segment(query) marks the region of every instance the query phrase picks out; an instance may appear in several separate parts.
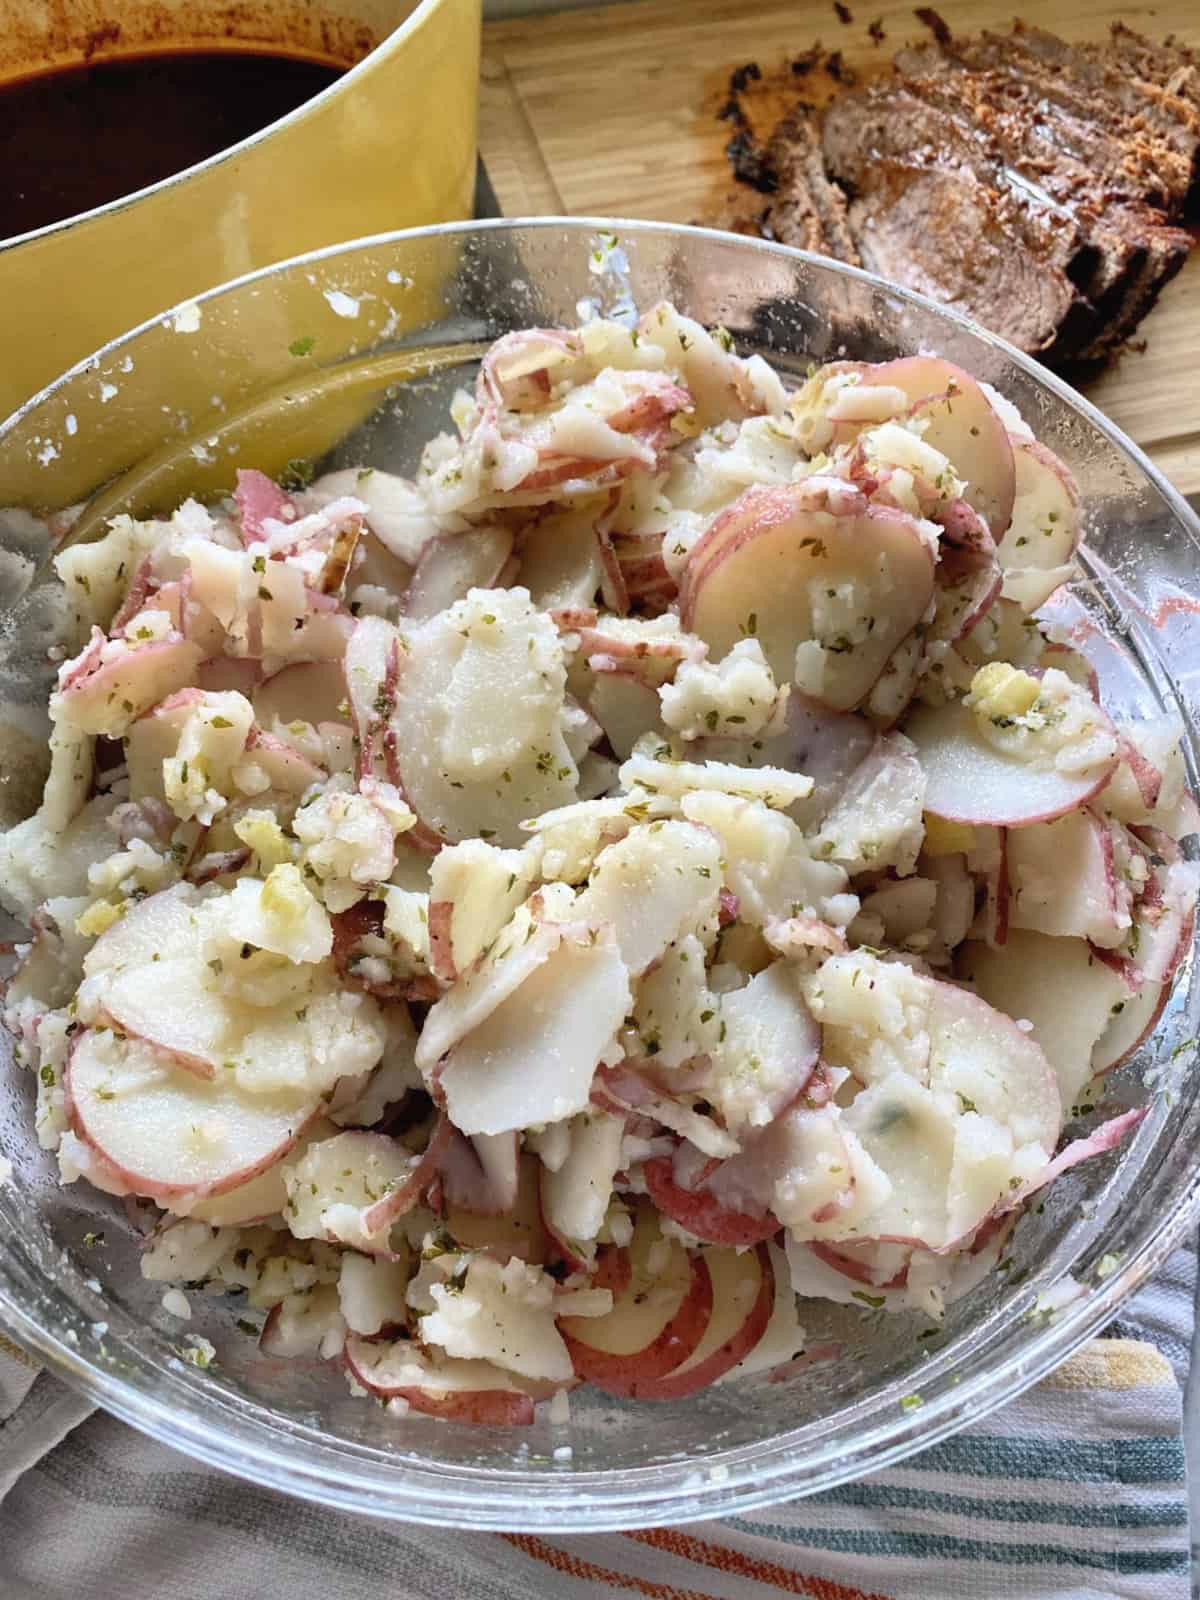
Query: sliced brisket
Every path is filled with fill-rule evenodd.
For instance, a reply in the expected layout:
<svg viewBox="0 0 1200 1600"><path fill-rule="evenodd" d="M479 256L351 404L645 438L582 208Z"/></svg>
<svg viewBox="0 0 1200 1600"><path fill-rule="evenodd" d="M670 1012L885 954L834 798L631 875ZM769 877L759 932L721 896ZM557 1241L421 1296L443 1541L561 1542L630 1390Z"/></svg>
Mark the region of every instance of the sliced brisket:
<svg viewBox="0 0 1200 1600"><path fill-rule="evenodd" d="M870 177L848 209L848 222L864 266L881 276L922 293L969 316L1028 352L1049 353L1061 338L1076 296L1063 274L1024 246L1011 230L1002 198L965 168L934 165L922 168L878 157L872 164Z"/></svg>
<svg viewBox="0 0 1200 1600"><path fill-rule="evenodd" d="M848 225L846 195L828 178L819 143L808 108L800 104L779 125L768 148L767 161L775 176L775 196L767 219L773 236L782 243L827 255L854 265L862 264Z"/></svg>
<svg viewBox="0 0 1200 1600"><path fill-rule="evenodd" d="M754 226L786 243L855 262L975 318L1026 350L1060 366L1104 358L1126 340L1187 256L1192 240L1173 222L1200 202L1200 55L1172 42L1156 44L1118 23L1108 43L1070 44L1037 27L1017 23L1010 37L991 33L961 40L942 24L931 43L899 52L890 78L835 95L820 116L802 104L780 122L766 147L755 146L756 184L762 194L753 219L735 212L737 225Z"/></svg>

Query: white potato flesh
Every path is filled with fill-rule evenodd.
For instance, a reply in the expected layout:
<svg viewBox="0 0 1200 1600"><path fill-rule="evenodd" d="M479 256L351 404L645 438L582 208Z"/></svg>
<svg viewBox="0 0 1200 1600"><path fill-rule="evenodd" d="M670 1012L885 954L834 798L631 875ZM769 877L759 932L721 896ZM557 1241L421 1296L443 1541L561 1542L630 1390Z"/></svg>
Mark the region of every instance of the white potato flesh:
<svg viewBox="0 0 1200 1600"><path fill-rule="evenodd" d="M437 968L441 977L452 979L467 970L493 941L531 890L541 850L529 845L524 851L499 849L477 839L442 849L432 862L429 884L431 938L436 924L446 923L445 934L448 944L445 961Z"/></svg>
<svg viewBox="0 0 1200 1600"><path fill-rule="evenodd" d="M164 1201L181 1194L200 1196L220 1193L246 1183L285 1155L321 1103L318 1096L290 1093L269 1096L251 1095L239 1088L232 1074L220 1073L207 1082L133 1039L120 1040L109 1030L89 1029L78 1034L67 1068L67 1087L74 1130L112 1166L134 1192Z"/></svg>
<svg viewBox="0 0 1200 1600"><path fill-rule="evenodd" d="M329 1284L315 1284L308 1288L287 1294L272 1309L261 1331L260 1347L267 1356L286 1359L323 1356L329 1359L338 1353L346 1336L346 1323L341 1311L336 1287Z"/></svg>
<svg viewBox="0 0 1200 1600"><path fill-rule="evenodd" d="M420 1071L429 1075L443 1056L503 1004L556 949L564 936L559 924L539 919L536 902L520 906L489 949L470 970L465 971L429 1012L418 1042L415 1058Z"/></svg>
<svg viewBox="0 0 1200 1600"><path fill-rule="evenodd" d="M409 804L428 828L450 843L477 835L510 847L521 844L520 821L575 799L578 773L561 731L566 675L558 633L546 615L534 612L523 590L475 590L468 598L409 634L390 722L395 734L400 780Z"/></svg>
<svg viewBox="0 0 1200 1600"><path fill-rule="evenodd" d="M850 920L858 903L844 894L847 882L845 870L830 861L817 860L794 821L757 801L716 792L687 795L681 805L688 819L712 830L720 842L726 887L739 899L738 919L757 925L805 914L842 925Z"/></svg>
<svg viewBox="0 0 1200 1600"><path fill-rule="evenodd" d="M534 1416L532 1400L511 1375L485 1360L453 1360L408 1338L394 1341L368 1339L352 1333L346 1340L345 1357L349 1379L380 1398L395 1397L407 1402L413 1410L484 1424L509 1425L530 1424Z"/></svg>
<svg viewBox="0 0 1200 1600"><path fill-rule="evenodd" d="M1000 951L974 941L963 948L961 966L963 974L983 1000L1017 1020L1032 1023L1032 1038L1040 1045L1055 1072L1064 1110L1068 1112L1093 1074L1093 1051L1113 1020L1119 1018L1132 996L1118 972L1098 959L1084 940L1013 930Z"/></svg>
<svg viewBox="0 0 1200 1600"><path fill-rule="evenodd" d="M338 1302L347 1327L352 1333L373 1337L386 1327L407 1322L405 1292L411 1266L405 1251L396 1259L364 1255L348 1250L342 1257L337 1288Z"/></svg>
<svg viewBox="0 0 1200 1600"><path fill-rule="evenodd" d="M766 1125L792 1102L802 1090L816 1064L820 1048L820 1030L801 997L794 970L781 960L765 968L743 986L720 997L720 1017L724 1035L715 1055L714 1070L705 1094L718 1108L725 1126L732 1132Z"/></svg>
<svg viewBox="0 0 1200 1600"><path fill-rule="evenodd" d="M818 973L803 981L813 1014L823 1023L823 1058L850 1071L866 1088L849 1104L843 1120L891 1183L889 1197L861 1226L826 1237L874 1236L907 1240L938 1250L977 1226L994 1206L1031 1177L1052 1154L1062 1123L1062 1102L1055 1075L1041 1048L1013 1019L966 991L859 952L831 958ZM913 1149L922 1149L921 1162L912 1162ZM968 1152L988 1152L978 1163Z"/></svg>
<svg viewBox="0 0 1200 1600"><path fill-rule="evenodd" d="M520 548L519 581L530 593L534 603L541 610L591 605L600 586L602 574L600 545L593 527L595 518L605 501L591 506L581 505L544 517L525 533Z"/></svg>
<svg viewBox="0 0 1200 1600"><path fill-rule="evenodd" d="M436 1310L420 1318L421 1338L457 1359L484 1360L525 1377L566 1382L575 1377L571 1359L555 1321L554 1280L541 1269L513 1258L504 1265L482 1254L471 1258L462 1285L431 1287Z"/></svg>
<svg viewBox="0 0 1200 1600"><path fill-rule="evenodd" d="M1112 836L1107 825L1085 808L1051 821L1010 830L1006 842L1009 897L1008 926L1053 935L1081 938L1106 949L1119 946L1131 926L1129 886L1115 868Z"/></svg>
<svg viewBox="0 0 1200 1600"><path fill-rule="evenodd" d="M284 1215L288 1229L296 1238L332 1240L371 1250L379 1236L401 1212L416 1203L417 1195L405 1192L422 1161L399 1140L388 1135L358 1130L349 1130L310 1144L297 1156L284 1162L282 1175L287 1194Z"/></svg>
<svg viewBox="0 0 1200 1600"><path fill-rule="evenodd" d="M264 729L273 732L276 720L285 727L300 721L315 727L324 722L339 724L349 721L344 671L341 663L330 661L298 662L285 667L254 687L251 695L255 718Z"/></svg>
<svg viewBox="0 0 1200 1600"><path fill-rule="evenodd" d="M719 549L688 585L683 625L703 639L714 657L724 656L742 637L758 638L778 684L795 679L798 647L820 650L820 673L801 685L810 696L837 710L849 710L865 699L896 647L922 618L933 592L933 558L915 522L903 513L872 506L864 515L840 517L798 509L787 517L765 517ZM788 489L769 491L783 497Z"/></svg>
<svg viewBox="0 0 1200 1600"><path fill-rule="evenodd" d="M1014 442L1015 494L1011 526L996 554L1004 571L1029 569L1044 570L1059 568L1072 562L1083 530L1079 489L1069 469L1048 448L1032 440Z"/></svg>
<svg viewBox="0 0 1200 1600"><path fill-rule="evenodd" d="M669 948L658 963L638 983L634 1027L645 1049L653 1048L654 1067L669 1070L681 1066L700 1055L713 1052L719 1041L718 1001L707 984L705 947L695 935L687 934Z"/></svg>
<svg viewBox="0 0 1200 1600"><path fill-rule="evenodd" d="M459 534L441 536L429 541L422 551L414 576L402 602L405 616L416 623L439 614L467 595L472 588L489 589L495 584L513 550L513 537L509 530L498 527L478 527Z"/></svg>
<svg viewBox="0 0 1200 1600"><path fill-rule="evenodd" d="M713 791L759 801L779 809L786 809L811 795L814 783L807 775L770 766L751 767L713 760L699 762L676 758L670 747L663 745L652 735L641 740L619 772L620 781L626 789L641 788L649 793L681 798L698 791Z"/></svg>
<svg viewBox="0 0 1200 1600"><path fill-rule="evenodd" d="M628 973L609 929L582 930L564 938L515 990L455 1046L439 1070L438 1083L451 1121L465 1134L500 1133L562 1120L586 1109L596 1067L631 1006Z"/></svg>
<svg viewBox="0 0 1200 1600"><path fill-rule="evenodd" d="M89 734L122 737L136 718L192 680L201 658L200 648L176 634L170 638L129 648L115 641L103 647L111 654L105 660L97 653L93 666L73 677L70 671L84 659L65 663L60 672L60 688L51 700L51 716Z"/></svg>
<svg viewBox="0 0 1200 1600"><path fill-rule="evenodd" d="M922 814L926 804L926 776L912 742L901 734L882 735L848 779L841 796L822 822L812 846L814 855L841 865L849 873L893 867L903 875L912 871L924 836Z"/></svg>
<svg viewBox="0 0 1200 1600"><path fill-rule="evenodd" d="M910 417L923 425L922 438L952 461L956 473L967 482L966 499L987 521L994 538L1000 542L1011 522L1015 495L1014 451L1005 425L977 381L957 365L936 357L914 355L867 368L860 385L865 388L877 385L902 391L911 403Z"/></svg>
<svg viewBox="0 0 1200 1600"><path fill-rule="evenodd" d="M308 492L309 501L319 506L350 495L367 505L366 522L371 531L390 552L409 566L415 566L426 543L442 530L428 505L415 484L394 474L376 469L348 468L322 476L313 483Z"/></svg>
<svg viewBox="0 0 1200 1600"><path fill-rule="evenodd" d="M644 973L680 936L715 928L721 884L721 854L719 842L712 832L687 821L665 821L635 827L625 838L606 847L596 859L587 887L578 900L573 915L612 927L621 959L633 977Z"/></svg>
<svg viewBox="0 0 1200 1600"><path fill-rule="evenodd" d="M246 1183L220 1194L196 1200L189 1196L174 1197L169 1204L171 1213L218 1228L242 1226L281 1214L288 1200L282 1159ZM333 1136L337 1130L334 1124L322 1118L309 1124L288 1154L293 1156L315 1141Z"/></svg>
<svg viewBox="0 0 1200 1600"><path fill-rule="evenodd" d="M639 739L648 731L658 727L660 719L660 705L657 692L638 675L631 671L597 673L587 696L589 709L600 725L618 759L624 761L630 757Z"/></svg>
<svg viewBox="0 0 1200 1600"><path fill-rule="evenodd" d="M599 1112L573 1118L569 1125L569 1146L564 1161L555 1171L543 1166L540 1183L542 1213L547 1227L557 1238L578 1245L595 1240L605 1220L612 1194L615 1175L620 1168L625 1117Z"/></svg>
<svg viewBox="0 0 1200 1600"><path fill-rule="evenodd" d="M925 810L950 821L1017 827L1030 823L1051 820L1084 804L1103 788L1116 764L1115 755L1079 769L1065 771L1051 765L1039 766L997 748L984 738L972 710L960 701L937 707L920 707L905 723L905 733L915 746L926 780Z"/></svg>

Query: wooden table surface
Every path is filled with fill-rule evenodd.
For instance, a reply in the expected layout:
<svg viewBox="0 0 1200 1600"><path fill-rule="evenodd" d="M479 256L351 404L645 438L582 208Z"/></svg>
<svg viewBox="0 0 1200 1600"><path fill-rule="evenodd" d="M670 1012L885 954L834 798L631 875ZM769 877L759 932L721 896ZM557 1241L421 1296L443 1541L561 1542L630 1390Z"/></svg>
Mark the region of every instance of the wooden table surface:
<svg viewBox="0 0 1200 1600"><path fill-rule="evenodd" d="M787 82L787 62L818 41L860 73L878 69L906 40L926 37L908 5L882 0L849 0L853 21L840 23L829 0L631 0L627 3L492 22L484 30L480 139L482 155L504 215L585 214L691 222L711 220L730 189L724 149L730 129L715 118L735 66L757 60L769 82ZM1200 254L1198 249L1139 330L1146 349L1131 349L1084 392L1148 452L1184 494L1200 493ZM1113 20L1131 20L1127 4L1106 0L1060 0L1051 17L1025 14L1069 38L1101 38ZM1171 34L1200 47L1199 0L1168 0L1132 19L1153 38ZM1011 1L963 0L939 8L956 32L1006 26L1015 15ZM868 35L868 24L879 17L886 38L878 44Z"/></svg>

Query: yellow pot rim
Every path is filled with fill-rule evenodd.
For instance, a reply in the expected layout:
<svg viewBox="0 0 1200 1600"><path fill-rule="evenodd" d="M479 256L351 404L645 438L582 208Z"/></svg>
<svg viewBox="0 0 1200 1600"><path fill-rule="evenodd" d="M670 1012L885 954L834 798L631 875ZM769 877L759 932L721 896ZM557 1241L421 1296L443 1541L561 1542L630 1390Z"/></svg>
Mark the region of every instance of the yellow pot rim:
<svg viewBox="0 0 1200 1600"><path fill-rule="evenodd" d="M281 130L297 124L335 95L344 92L344 86L353 84L381 59L399 49L430 13L437 10L443 0L419 0L410 14L360 61L348 69L331 84L282 117L209 157L163 179L88 210L9 238L0 239L0 256L30 242L66 233L94 219L118 213L149 196L170 190L199 174L213 170L258 145Z"/></svg>

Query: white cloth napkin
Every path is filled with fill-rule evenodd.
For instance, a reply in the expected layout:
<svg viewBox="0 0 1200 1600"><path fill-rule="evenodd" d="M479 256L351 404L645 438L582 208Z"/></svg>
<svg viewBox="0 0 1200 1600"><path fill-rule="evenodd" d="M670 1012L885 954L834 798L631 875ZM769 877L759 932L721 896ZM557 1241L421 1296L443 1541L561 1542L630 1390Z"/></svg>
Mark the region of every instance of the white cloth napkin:
<svg viewBox="0 0 1200 1600"><path fill-rule="evenodd" d="M1000 1413L898 1467L828 1493L760 1512L682 1528L587 1536L473 1534L374 1522L287 1499L203 1468L98 1411L12 1349L0 1346L0 1600L241 1600L245 1596L342 1600L753 1600L789 1595L828 1600L1186 1600L1191 1593L1183 1396L1194 1327L1195 1251L1181 1251L1110 1329L1046 1381Z"/></svg>

